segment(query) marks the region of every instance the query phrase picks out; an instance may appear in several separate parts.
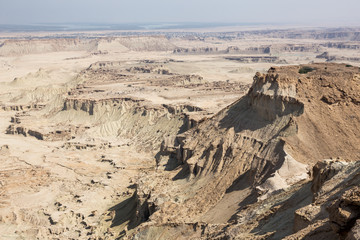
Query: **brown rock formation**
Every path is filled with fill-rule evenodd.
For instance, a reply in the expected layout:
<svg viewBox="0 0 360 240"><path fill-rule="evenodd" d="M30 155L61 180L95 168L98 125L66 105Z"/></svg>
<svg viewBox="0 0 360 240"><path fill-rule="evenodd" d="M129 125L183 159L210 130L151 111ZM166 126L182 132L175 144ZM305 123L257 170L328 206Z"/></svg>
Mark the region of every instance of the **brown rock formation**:
<svg viewBox="0 0 360 240"><path fill-rule="evenodd" d="M306 165L310 166L323 159L331 157L338 157L344 159L359 159L359 131L357 127L360 117L358 105L360 88L358 68L335 64L315 64L310 66L314 70L305 74L299 74L304 66L298 66L271 68L267 74L256 74L253 84L247 95L185 133L177 136L173 150L162 148L182 165L181 170L173 179L187 178L188 183L167 183L166 178L149 189L147 180L154 179L148 176L142 179L138 187L139 191L147 194L146 203L153 208L147 224L139 226L137 232L146 236L146 231L152 231L170 222L186 222L202 221L218 223L212 226L206 225L201 236L205 238L220 236L232 239L243 239L259 237L278 239L288 236L296 232L294 236L303 236L307 235L336 237L332 229L344 236L357 234L355 222L358 217L357 190L341 188L335 193L330 190L334 183L346 182L355 184L359 177L345 178L345 171L356 172L357 165L353 163L349 164L334 161L319 163L314 167L313 187L314 197L310 191L310 185L306 182L309 176ZM218 230L219 224L226 214L238 223L228 222L226 230ZM232 199L230 194L238 194L239 208L231 211ZM341 194L342 198L330 206L328 214L324 202L330 203L334 197ZM336 99L332 104L323 100L324 95ZM182 193L181 201L172 198ZM312 198L314 202L307 207ZM226 208L221 212L221 206ZM282 221L280 226L276 221Z"/></svg>

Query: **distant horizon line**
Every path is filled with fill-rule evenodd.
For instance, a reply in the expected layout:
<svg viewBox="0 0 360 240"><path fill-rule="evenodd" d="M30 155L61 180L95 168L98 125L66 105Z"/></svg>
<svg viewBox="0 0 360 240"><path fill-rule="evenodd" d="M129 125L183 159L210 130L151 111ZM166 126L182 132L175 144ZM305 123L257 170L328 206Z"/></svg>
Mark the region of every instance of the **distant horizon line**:
<svg viewBox="0 0 360 240"><path fill-rule="evenodd" d="M125 30L160 30L183 29L190 29L213 28L219 27L254 26L264 26L268 25L277 26L284 26L281 24L276 23L248 22L157 22L135 22L121 23L91 22L79 22L45 23L37 23L15 24L0 24L0 31L4 31L17 32L22 31L26 32L35 31L85 31L108 30L118 31Z"/></svg>
<svg viewBox="0 0 360 240"><path fill-rule="evenodd" d="M312 25L304 23L286 22L288 23L272 22L199 22L192 21L184 22L159 22L156 21L152 22L124 22L120 23L102 22L60 22L56 23L52 22L48 23L21 23L0 24L0 32L34 32L39 31L52 32L57 31L61 32L70 31L135 31L150 31L185 29L201 29L225 27L253 27L266 26L277 27L275 26L284 27L294 27L333 28L360 27L359 25L346 24L332 25Z"/></svg>
<svg viewBox="0 0 360 240"><path fill-rule="evenodd" d="M142 21L124 22L89 22L75 21L71 22L46 22L24 23L0 23L0 25L30 25L47 24L51 25L62 24L92 24L107 25L111 25L132 24L150 24L159 23L164 24L162 23L177 24L283 24L285 23L275 22L249 22L227 21L146 21L140 22Z"/></svg>

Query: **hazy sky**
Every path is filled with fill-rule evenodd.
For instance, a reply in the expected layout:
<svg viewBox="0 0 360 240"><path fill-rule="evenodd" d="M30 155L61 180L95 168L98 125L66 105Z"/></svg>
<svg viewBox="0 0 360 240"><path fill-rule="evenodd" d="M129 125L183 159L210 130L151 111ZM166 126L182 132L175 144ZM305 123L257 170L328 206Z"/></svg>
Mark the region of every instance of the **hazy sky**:
<svg viewBox="0 0 360 240"><path fill-rule="evenodd" d="M50 23L78 22L105 23L162 22L249 22L302 24L300 23L320 25L327 24L347 25L345 24L360 25L360 0L131 0L17 0L0 0L0 24Z"/></svg>

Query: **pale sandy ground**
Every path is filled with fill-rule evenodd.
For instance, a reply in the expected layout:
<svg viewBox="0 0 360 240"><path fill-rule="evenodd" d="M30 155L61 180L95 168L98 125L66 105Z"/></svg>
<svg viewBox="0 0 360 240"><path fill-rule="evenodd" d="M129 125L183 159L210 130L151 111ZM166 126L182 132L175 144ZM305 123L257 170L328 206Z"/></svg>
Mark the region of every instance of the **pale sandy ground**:
<svg viewBox="0 0 360 240"><path fill-rule="evenodd" d="M127 146L128 139L97 139L93 140L97 148L84 150L68 149L62 147L67 140L61 139L54 141L41 141L33 137L5 134L11 119L18 111L0 111L0 146L3 146L0 158L0 185L2 186L0 196L0 239L32 239L36 235L44 237L60 232L63 239L72 238L87 239L84 235L79 236L76 231L86 231L80 228L82 220L86 221L87 226L101 226L96 230L99 235L109 227L111 222L104 222L109 209L130 195L128 187L140 173L155 169L155 160L153 152L145 152L134 145ZM257 71L264 72L271 66L276 65L271 63L253 63L245 64L224 59L224 55L175 55L170 51L139 52L120 50L107 46L111 51L105 55L92 55L84 51L43 53L18 56L0 56L0 103L4 106L22 104L30 104L40 93L44 95L44 103L50 102L57 95L56 91L50 92L51 87L58 86L59 91L64 88L64 84L72 82L77 75L93 63L100 61L120 61L122 70L132 66L144 66L138 61L145 60L163 61L167 59L175 59L176 61L163 64L170 72L182 75L201 75L206 83L221 81L245 85L252 83L252 78ZM242 96L245 92L221 89L209 91L201 85L197 87L161 87L148 85L148 79L161 80L165 76L155 75L138 74L136 79L113 84L101 82L89 86L89 89L104 90L98 97L124 95L147 100L155 105L168 104L187 104L197 106L213 114ZM289 43L289 40L251 39L246 41L223 42L219 43L211 40L207 42L194 42L182 40L172 40L173 44L180 47L218 47L222 49L235 45L244 47L277 43ZM28 127L52 129L53 120L44 118L36 111L30 111L30 116L23 118ZM277 55L291 64L307 63L314 60L318 53L306 52L304 53L283 53ZM230 208L217 217L218 221L227 221L238 205L229 206L227 202L240 202L235 192L226 196L229 200L219 203L219 207ZM114 148L98 148L102 141L121 145ZM49 222L49 218L63 223L56 231ZM356 56L359 52L348 50L340 52L347 56ZM290 43L309 43L309 40L297 40ZM11 84L15 78L19 79L17 83ZM25 96L16 101L16 96ZM208 215L220 214L216 211ZM340 50L333 50L334 55Z"/></svg>
<svg viewBox="0 0 360 240"><path fill-rule="evenodd" d="M71 210L87 216L95 209L100 215L118 202L124 189L130 184L129 179L135 175L138 168L144 168L155 165L150 154L139 153L130 147L118 148L113 150L95 151L62 150L63 141L48 142L22 136L5 134L6 129L10 123L10 118L15 113L2 111L0 118L0 146L7 145L10 150L1 156L1 171L0 176L3 187L1 197L1 208L2 221L0 229L0 238L11 239L16 239L21 235L27 236L26 230L34 227L32 221L40 223L40 233L42 228L38 215L44 216L43 209L51 209L56 201L66 206L65 212ZM59 52L61 53L38 54L17 57L1 58L0 62L5 63L1 65L0 82L10 83L14 78L24 77L29 73L36 73L40 68L51 74L44 76L30 76L24 80L30 83L1 88L1 93L14 92L14 96L22 91L30 91L33 87L56 84L60 84L68 82L83 69L88 67L91 63L101 60L101 57L91 57L79 60L63 60L70 57L88 56L87 52ZM113 160L118 167L127 168L119 171L108 162L100 162L102 154ZM137 58L134 53L120 58L127 60L132 57ZM2 96L1 103L7 103L8 98ZM119 56L114 56L109 59L119 59ZM30 168L32 172L25 170ZM15 233L17 230L23 233ZM16 215L15 220L11 218ZM91 184L92 179L95 183Z"/></svg>

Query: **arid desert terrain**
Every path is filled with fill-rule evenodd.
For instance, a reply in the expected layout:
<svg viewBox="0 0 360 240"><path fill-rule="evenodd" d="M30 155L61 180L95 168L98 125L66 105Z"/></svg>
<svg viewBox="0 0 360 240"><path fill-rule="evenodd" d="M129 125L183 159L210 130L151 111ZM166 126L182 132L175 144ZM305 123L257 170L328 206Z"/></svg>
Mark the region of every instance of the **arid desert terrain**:
<svg viewBox="0 0 360 240"><path fill-rule="evenodd" d="M0 239L279 239L360 239L360 28L301 28L285 29L250 28L223 31L105 32L52 32L0 33Z"/></svg>

